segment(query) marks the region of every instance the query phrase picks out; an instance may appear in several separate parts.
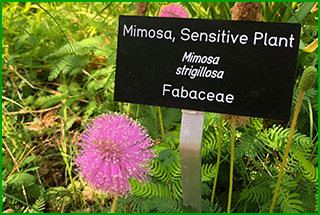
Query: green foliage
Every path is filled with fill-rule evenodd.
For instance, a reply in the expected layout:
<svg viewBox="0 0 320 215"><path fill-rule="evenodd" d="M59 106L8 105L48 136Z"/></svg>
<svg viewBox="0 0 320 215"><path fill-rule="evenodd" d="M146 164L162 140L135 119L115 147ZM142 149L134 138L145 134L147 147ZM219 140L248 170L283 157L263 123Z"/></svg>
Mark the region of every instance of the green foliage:
<svg viewBox="0 0 320 215"><path fill-rule="evenodd" d="M213 164L205 163L207 164L203 164L202 167L201 172L201 176L202 182L208 181L212 181L212 180L215 176L216 168Z"/></svg>
<svg viewBox="0 0 320 215"><path fill-rule="evenodd" d="M157 182L157 183L151 181L149 182L145 185L141 184L139 181L135 180L130 180L130 186L132 190L132 192L136 195L144 197L153 197L153 196L170 198L171 197L171 193L166 184Z"/></svg>
<svg viewBox="0 0 320 215"><path fill-rule="evenodd" d="M44 195L44 198L45 200L50 206L51 207L55 209L55 211L62 211L65 206L69 207L71 199L70 191L64 187L54 187L46 189L46 191Z"/></svg>
<svg viewBox="0 0 320 215"><path fill-rule="evenodd" d="M205 200L203 200L202 203L202 208L203 212L208 213L222 213L222 209L216 202L215 204L207 199Z"/></svg>
<svg viewBox="0 0 320 215"><path fill-rule="evenodd" d="M299 115L299 119L297 122L297 127L296 125L297 130L307 135L309 135L313 133L317 133L318 127L318 120L314 118L318 113L318 91L317 87L313 88L312 88L305 93L303 99L300 110ZM296 87L294 90L293 97L293 107L296 103L299 91Z"/></svg>
<svg viewBox="0 0 320 215"><path fill-rule="evenodd" d="M52 59L52 62L55 66L48 76L48 80L51 81L56 78L57 78L60 73L67 74L79 74L84 66L86 66L94 56L99 56L103 57L111 55L113 50L116 48L111 45L106 46L106 39L103 34L100 36L84 39L78 42L75 42L71 44L67 44L63 46L57 51L48 55L43 58L45 60Z"/></svg>
<svg viewBox="0 0 320 215"><path fill-rule="evenodd" d="M45 208L45 202L44 198L40 197L39 197L33 205L33 207L30 211L29 209L29 213L39 213L40 210L40 212L43 211Z"/></svg>
<svg viewBox="0 0 320 215"><path fill-rule="evenodd" d="M297 159L301 165L301 170L305 178L309 180L317 185L318 181L318 168L314 166L311 162L306 159L305 155L301 153L302 152L298 150L294 150L294 154L296 155Z"/></svg>
<svg viewBox="0 0 320 215"><path fill-rule="evenodd" d="M129 196L128 198L124 200L128 205L129 202L131 211L135 211L139 213L178 213L195 212L195 210L189 207L184 206L181 200L163 198L159 197L155 197L146 199L142 197Z"/></svg>
<svg viewBox="0 0 320 215"><path fill-rule="evenodd" d="M247 201L260 204L262 203L266 203L271 199L272 195L271 189L265 180L264 182L256 184L255 186L251 186L247 189L243 190L241 194L240 195L240 200Z"/></svg>

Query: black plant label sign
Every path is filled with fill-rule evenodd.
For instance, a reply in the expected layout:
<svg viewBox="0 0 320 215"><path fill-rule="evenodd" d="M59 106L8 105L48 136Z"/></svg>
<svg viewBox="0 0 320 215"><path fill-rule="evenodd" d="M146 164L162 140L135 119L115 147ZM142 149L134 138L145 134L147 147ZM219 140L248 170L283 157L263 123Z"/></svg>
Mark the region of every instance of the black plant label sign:
<svg viewBox="0 0 320 215"><path fill-rule="evenodd" d="M114 100L124 102L186 109L249 116L285 120L289 120L290 114L300 36L301 24L236 21L191 19L152 17L120 16L119 21L115 89Z"/></svg>

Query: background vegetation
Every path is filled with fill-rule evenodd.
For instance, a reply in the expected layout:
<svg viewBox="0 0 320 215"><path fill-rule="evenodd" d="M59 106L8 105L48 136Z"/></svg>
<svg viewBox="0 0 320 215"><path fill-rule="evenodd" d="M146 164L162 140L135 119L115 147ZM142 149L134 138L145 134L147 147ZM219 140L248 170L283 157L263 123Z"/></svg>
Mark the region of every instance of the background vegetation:
<svg viewBox="0 0 320 215"><path fill-rule="evenodd" d="M2 203L2 211L29 212L109 212L111 199L87 186L77 174L73 165L73 158L77 150L75 144L88 119L107 112L127 113L128 104L113 102L118 18L120 14L134 15L136 3L125 2L121 3L114 2L80 3L69 2L59 3L4 3L2 5ZM232 212L268 212L289 131L290 122L267 120L256 118L251 118L244 128L237 128L236 137L233 198ZM182 205L182 195L179 153L179 142L181 111L177 109L161 108L164 128L164 136L162 136L157 108L149 106L131 104L129 114L145 126L156 144L154 148L158 156L152 164L153 177L149 184L144 186L137 181L131 181L132 194L119 200L118 212L192 212L193 208L187 208ZM303 101L291 150L274 212L318 212L318 82L307 93ZM204 212L225 212L227 201L230 149L230 128L225 121L223 127L222 155L215 200L210 202L215 171L219 114L205 113L202 156L202 191ZM301 49L312 43L318 36L318 5L311 2L302 3L262 2L262 21L275 22L302 22L301 38L296 77L297 84L304 68L311 65L317 66L317 49L307 52ZM230 9L234 3L182 2L193 18L208 19L230 19ZM147 16L155 16L164 3L149 3ZM298 92L295 87L292 105L296 102Z"/></svg>

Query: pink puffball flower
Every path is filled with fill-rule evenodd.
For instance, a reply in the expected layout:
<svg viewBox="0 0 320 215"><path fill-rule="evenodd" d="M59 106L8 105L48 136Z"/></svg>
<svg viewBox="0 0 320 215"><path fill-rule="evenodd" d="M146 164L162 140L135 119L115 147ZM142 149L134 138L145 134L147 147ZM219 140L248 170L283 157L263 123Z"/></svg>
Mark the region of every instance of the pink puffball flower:
<svg viewBox="0 0 320 215"><path fill-rule="evenodd" d="M185 18L189 18L189 14L187 10L182 6L178 4L170 4L161 8L159 15L159 17L172 17Z"/></svg>
<svg viewBox="0 0 320 215"><path fill-rule="evenodd" d="M104 114L92 120L90 124L87 124L85 130L80 137L80 141L76 144L82 148L75 158L75 164L80 175L89 184L93 187L113 197L117 197L125 195L130 191L129 178L136 179L141 182L145 182L150 179L147 174L150 174L149 168L149 164L155 156L150 148L153 144L151 139L149 138L145 129L135 121L123 115L110 114Z"/></svg>

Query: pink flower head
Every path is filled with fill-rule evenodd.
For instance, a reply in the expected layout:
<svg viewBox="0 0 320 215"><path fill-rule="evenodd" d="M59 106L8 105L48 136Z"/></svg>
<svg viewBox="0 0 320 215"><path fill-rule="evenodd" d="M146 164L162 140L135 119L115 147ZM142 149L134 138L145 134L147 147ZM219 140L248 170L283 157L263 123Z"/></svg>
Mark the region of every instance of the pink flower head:
<svg viewBox="0 0 320 215"><path fill-rule="evenodd" d="M189 14L187 10L182 6L178 4L170 4L161 8L159 15L159 17L176 17L185 18L189 18Z"/></svg>
<svg viewBox="0 0 320 215"><path fill-rule="evenodd" d="M97 189L114 197L126 195L128 190L131 191L129 183L129 178L138 179L141 183L150 179L146 174L150 174L148 162L149 163L155 156L149 148L152 146L152 141L148 136L146 130L136 122L123 115L109 113L101 115L91 121L91 124L86 125L86 129L81 136L78 145L82 148L76 156L75 160L75 164L79 173L89 185Z"/></svg>

